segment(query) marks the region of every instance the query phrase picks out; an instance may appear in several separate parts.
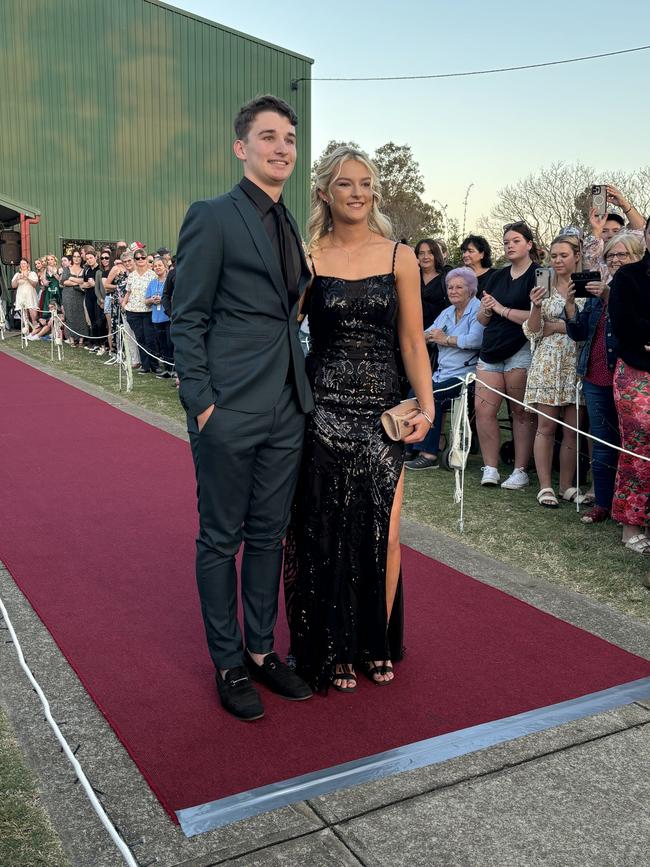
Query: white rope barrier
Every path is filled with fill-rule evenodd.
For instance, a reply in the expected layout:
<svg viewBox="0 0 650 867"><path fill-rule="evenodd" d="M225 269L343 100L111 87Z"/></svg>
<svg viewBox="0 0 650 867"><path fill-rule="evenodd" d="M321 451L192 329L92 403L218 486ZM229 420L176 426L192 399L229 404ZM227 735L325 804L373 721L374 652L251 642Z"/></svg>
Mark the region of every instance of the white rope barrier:
<svg viewBox="0 0 650 867"><path fill-rule="evenodd" d="M485 388L505 399L512 401L530 412L540 415L574 432L594 441L606 446L611 449L630 456L640 460L650 462L650 457L637 454L621 447L612 444L595 436L591 432L582 431L558 418L549 415L531 405L521 401L496 389L477 378L476 374L473 373L468 375L468 379L471 377L470 381L475 381L479 383L481 387Z"/></svg>
<svg viewBox="0 0 650 867"><path fill-rule="evenodd" d="M469 414L468 391L472 382L478 382L480 386L487 389L502 398L516 403L532 413L542 416L576 433L576 486L579 492L579 463L580 457L577 438L581 435L621 453L646 461L650 461L650 457L639 455L619 446L614 445L548 414L497 389L488 385L477 377L476 373L470 373L460 380L462 387L461 396L455 400L460 401L460 419L456 419L456 423L452 432L452 448L461 448L461 454L458 460L460 466L449 467L454 469L456 478L454 501L460 505L459 531L464 533L464 504L465 470L468 454L467 432L469 428ZM575 392L576 397L575 404L577 413L579 412L581 384L578 380ZM434 394L458 388L459 382L445 388L434 390ZM579 497L576 497L576 509L579 513L580 504Z"/></svg>
<svg viewBox="0 0 650 867"><path fill-rule="evenodd" d="M95 812L118 849L128 867L139 867L126 843L119 834L96 795L80 764L62 733L58 725L52 716L49 703L42 689L25 660L20 643L14 629L5 606L0 597L0 613L5 622L16 651L19 663L26 675L38 697L44 709L46 720L54 733L64 753L72 766L76 776L83 788Z"/></svg>

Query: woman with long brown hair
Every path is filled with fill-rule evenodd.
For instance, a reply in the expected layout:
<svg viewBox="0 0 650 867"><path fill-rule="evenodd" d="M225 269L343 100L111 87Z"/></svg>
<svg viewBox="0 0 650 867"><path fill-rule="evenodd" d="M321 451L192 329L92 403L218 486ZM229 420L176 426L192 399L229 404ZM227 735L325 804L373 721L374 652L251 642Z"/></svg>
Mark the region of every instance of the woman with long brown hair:
<svg viewBox="0 0 650 867"><path fill-rule="evenodd" d="M530 293L535 283L535 266L539 253L531 230L525 222L518 221L504 226L504 252L510 264L493 275L482 297L478 320L485 328L477 370L475 401L477 430L484 463L481 486L496 486L500 480L498 468L500 444L500 433L497 416L503 399L486 385L523 403L528 368L531 362L531 354L527 338L521 327L530 314ZM510 402L514 445L514 470L500 486L507 489L518 489L529 485L527 468L531 456L535 427L534 421L518 403Z"/></svg>
<svg viewBox="0 0 650 867"><path fill-rule="evenodd" d="M559 456L559 496L566 501L581 500L580 493L573 483L575 475L577 436L574 430L579 424L576 410L577 358L577 345L567 334L566 322L562 315L572 286L571 274L581 270L582 260L582 243L579 235L566 232L553 239L550 248L550 258L552 270L552 285L548 296L544 287L533 289L531 295L532 304L529 317L523 324L523 330L532 347L532 362L529 368L524 401L543 412L538 418L534 449L535 464L540 488L537 497L539 504L548 508L558 508L559 502L552 485L552 469L557 420L561 418L569 427L562 428L562 441ZM584 306L584 298L575 302L579 310Z"/></svg>

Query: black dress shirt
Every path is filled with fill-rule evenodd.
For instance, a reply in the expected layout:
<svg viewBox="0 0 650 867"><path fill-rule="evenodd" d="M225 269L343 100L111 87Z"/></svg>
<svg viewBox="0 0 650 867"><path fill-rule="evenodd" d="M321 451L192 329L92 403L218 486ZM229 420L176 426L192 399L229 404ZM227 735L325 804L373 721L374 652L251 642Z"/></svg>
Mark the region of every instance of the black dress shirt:
<svg viewBox="0 0 650 867"><path fill-rule="evenodd" d="M298 240L288 219L285 206L281 196L277 204L265 192L249 179L245 177L240 181L240 187L253 204L260 215L263 225L280 264L288 296L288 306L290 311L299 298L298 288L302 265Z"/></svg>

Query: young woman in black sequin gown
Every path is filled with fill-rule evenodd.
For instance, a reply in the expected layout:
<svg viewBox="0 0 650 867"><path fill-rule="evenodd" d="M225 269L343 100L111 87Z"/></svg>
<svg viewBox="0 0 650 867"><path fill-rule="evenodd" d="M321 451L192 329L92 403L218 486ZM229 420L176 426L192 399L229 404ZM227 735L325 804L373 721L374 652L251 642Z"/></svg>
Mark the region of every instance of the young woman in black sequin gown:
<svg viewBox="0 0 650 867"><path fill-rule="evenodd" d="M380 420L382 412L400 402L400 390L395 355L396 330L406 371L422 408L405 442L418 442L428 433L434 414L430 365L423 334L419 268L412 249L390 241L391 223L378 211L379 193L376 169L362 152L343 146L324 159L317 171L310 222L310 247L314 276L307 300L311 340L307 369L315 398L315 410L307 425L302 465L285 551L285 592L292 650L299 674L317 689L324 690L331 684L340 691L355 691L357 665L376 683L383 686L394 678L392 662L401 658L403 629L399 529L403 484L403 442L394 443L385 435Z"/></svg>

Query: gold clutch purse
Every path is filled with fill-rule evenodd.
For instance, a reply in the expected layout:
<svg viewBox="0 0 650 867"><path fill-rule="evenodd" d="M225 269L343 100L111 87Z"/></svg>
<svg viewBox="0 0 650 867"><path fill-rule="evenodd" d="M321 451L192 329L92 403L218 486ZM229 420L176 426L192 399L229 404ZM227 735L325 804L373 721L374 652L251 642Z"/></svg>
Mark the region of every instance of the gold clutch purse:
<svg viewBox="0 0 650 867"><path fill-rule="evenodd" d="M410 398L399 403L398 405L383 412L381 416L381 423L387 435L391 440L396 441L402 440L412 432L413 428L409 422L420 412L419 401L415 398Z"/></svg>

